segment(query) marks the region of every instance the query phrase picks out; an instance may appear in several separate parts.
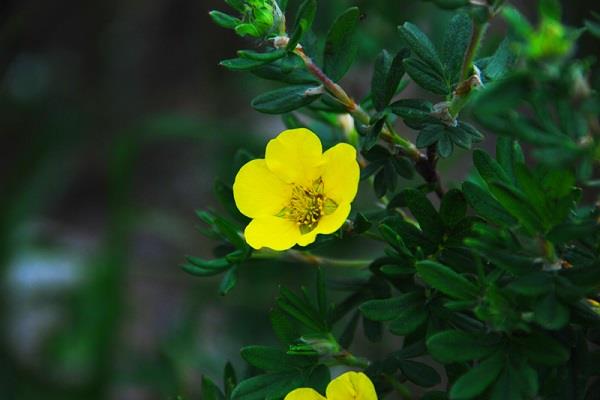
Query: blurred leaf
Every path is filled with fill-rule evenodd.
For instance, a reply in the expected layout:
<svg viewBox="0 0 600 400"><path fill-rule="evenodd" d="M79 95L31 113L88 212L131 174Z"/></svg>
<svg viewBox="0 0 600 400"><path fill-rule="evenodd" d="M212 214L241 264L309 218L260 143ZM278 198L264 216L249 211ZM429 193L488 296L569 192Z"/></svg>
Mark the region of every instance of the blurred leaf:
<svg viewBox="0 0 600 400"><path fill-rule="evenodd" d="M237 282L238 276L237 267L233 266L232 268L227 271L222 280L219 289L220 294L224 296L228 294L235 286Z"/></svg>
<svg viewBox="0 0 600 400"><path fill-rule="evenodd" d="M483 189L479 186L471 182L463 182L462 189L464 194L470 206L482 217L493 223L500 223L509 226L516 224L516 220L502 207L502 205Z"/></svg>
<svg viewBox="0 0 600 400"><path fill-rule="evenodd" d="M402 372L408 380L422 387L431 387L441 383L441 378L435 369L426 364L419 362L408 360L402 360L399 365Z"/></svg>
<svg viewBox="0 0 600 400"><path fill-rule="evenodd" d="M457 189L451 189L446 193L442 199L440 207L440 216L446 226L451 227L455 225L466 216L467 208L467 203L461 191Z"/></svg>
<svg viewBox="0 0 600 400"><path fill-rule="evenodd" d="M309 31L315 17L317 6L317 0L305 0L299 7L297 14L293 32L288 43L287 48L288 51L294 51L297 45L302 39L305 33Z"/></svg>
<svg viewBox="0 0 600 400"><path fill-rule="evenodd" d="M235 29L235 27L241 23L241 20L222 12L215 10L209 12L210 17L216 24L224 28L229 29Z"/></svg>
<svg viewBox="0 0 600 400"><path fill-rule="evenodd" d="M203 400L224 400L225 397L218 387L207 377L203 375L202 380L202 384L201 395Z"/></svg>
<svg viewBox="0 0 600 400"><path fill-rule="evenodd" d="M455 400L469 399L476 398L484 392L496 379L502 370L505 356L502 352L496 352L494 355L484 360L457 379L452 386L449 395L450 399Z"/></svg>

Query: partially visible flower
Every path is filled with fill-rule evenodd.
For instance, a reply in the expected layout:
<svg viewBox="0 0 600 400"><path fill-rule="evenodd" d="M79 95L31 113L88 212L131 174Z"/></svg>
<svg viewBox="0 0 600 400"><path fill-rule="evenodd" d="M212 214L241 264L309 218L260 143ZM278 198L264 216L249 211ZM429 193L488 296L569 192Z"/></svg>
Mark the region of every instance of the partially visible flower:
<svg viewBox="0 0 600 400"><path fill-rule="evenodd" d="M343 374L337 378L330 382L326 390L326 398L313 389L309 388L304 388L296 389L288 394L284 400L377 400L377 395L372 382L364 373L351 371Z"/></svg>
<svg viewBox="0 0 600 400"><path fill-rule="evenodd" d="M247 243L256 250L265 247L280 251L288 249L297 244L305 246L315 241L317 234L330 234L338 230L344 223L350 212L350 204L356 195L359 179L359 168L354 147L344 143L338 144L323 153L321 142L315 134L307 129L302 128L284 131L268 143L264 159L253 160L244 165L237 174L233 187L234 198L238 209L252 220L246 228L244 233Z"/></svg>
<svg viewBox="0 0 600 400"><path fill-rule="evenodd" d="M240 19L218 11L211 11L210 14L214 21L221 26L230 29L234 29L236 33L242 36L250 36L260 38L267 36L284 23L284 17L275 0L225 0L229 5L234 8L241 14Z"/></svg>

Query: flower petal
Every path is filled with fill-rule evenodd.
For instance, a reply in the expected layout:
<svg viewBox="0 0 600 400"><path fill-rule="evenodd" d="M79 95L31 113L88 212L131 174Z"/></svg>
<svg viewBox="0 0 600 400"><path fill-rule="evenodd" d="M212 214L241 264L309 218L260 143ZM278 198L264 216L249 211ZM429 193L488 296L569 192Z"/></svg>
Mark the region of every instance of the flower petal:
<svg viewBox="0 0 600 400"><path fill-rule="evenodd" d="M335 211L329 215L324 215L319 222L316 228L317 233L326 234L330 234L338 230L345 222L350 212L350 203L346 202L346 203L339 204Z"/></svg>
<svg viewBox="0 0 600 400"><path fill-rule="evenodd" d="M325 195L339 204L345 202L351 202L356 195L358 187L360 173L360 169L356 157L356 152L355 148L348 144L340 143L326 151L323 155L325 162L322 175Z"/></svg>
<svg viewBox="0 0 600 400"><path fill-rule="evenodd" d="M297 226L294 222L287 219L273 216L262 216L252 220L245 229L245 238L248 244L255 249L259 249L265 247L279 251L286 250L294 246L297 242L301 234Z"/></svg>
<svg viewBox="0 0 600 400"><path fill-rule="evenodd" d="M299 388L301 389L296 389L289 393L283 400L327 400L313 389L309 388Z"/></svg>
<svg viewBox="0 0 600 400"><path fill-rule="evenodd" d="M377 395L370 379L363 372L351 372L353 371L345 373L332 381L331 381L326 390L327 400L377 400Z"/></svg>
<svg viewBox="0 0 600 400"><path fill-rule="evenodd" d="M281 133L267 144L265 158L268 168L283 180L288 183L297 183L307 186L311 185L313 180L318 178L320 167L323 163L322 146L320 140L314 133L307 129L303 128L287 130Z"/></svg>
<svg viewBox="0 0 600 400"><path fill-rule="evenodd" d="M264 159L256 159L245 164L240 170L236 176L233 188L234 199L237 206L241 213L251 218L269 215L275 215L281 211L290 200L292 187L280 179L272 172L268 168Z"/></svg>

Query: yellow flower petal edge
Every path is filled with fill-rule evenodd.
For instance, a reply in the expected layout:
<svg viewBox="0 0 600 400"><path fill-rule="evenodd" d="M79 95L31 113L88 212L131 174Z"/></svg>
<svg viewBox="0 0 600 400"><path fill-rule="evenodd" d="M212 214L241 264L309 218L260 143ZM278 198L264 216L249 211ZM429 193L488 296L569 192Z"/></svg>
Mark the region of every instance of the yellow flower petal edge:
<svg viewBox="0 0 600 400"><path fill-rule="evenodd" d="M350 212L350 205L357 193L360 172L356 157L356 150L350 145L343 143L336 145L323 153L321 143L317 135L306 128L283 131L267 144L265 158L253 160L244 165L236 176L233 188L234 199L240 212L252 219L244 232L247 243L255 249L268 248L279 251L287 250L297 244L305 246L315 241L317 234L330 234L338 230L344 223Z"/></svg>
<svg viewBox="0 0 600 400"><path fill-rule="evenodd" d="M378 398L373 384L369 378L363 373L350 371L343 374L337 378L330 382L326 390L326 398L322 396L312 389L306 388L296 389L288 394L284 400L377 400Z"/></svg>
<svg viewBox="0 0 600 400"><path fill-rule="evenodd" d="M350 371L340 376L331 382L328 386L326 392L327 400L377 400L377 395L373 384L369 378L362 372L354 372Z"/></svg>
<svg viewBox="0 0 600 400"><path fill-rule="evenodd" d="M326 400L324 397L314 390L309 388L299 388L301 389L296 389L287 395L284 400Z"/></svg>

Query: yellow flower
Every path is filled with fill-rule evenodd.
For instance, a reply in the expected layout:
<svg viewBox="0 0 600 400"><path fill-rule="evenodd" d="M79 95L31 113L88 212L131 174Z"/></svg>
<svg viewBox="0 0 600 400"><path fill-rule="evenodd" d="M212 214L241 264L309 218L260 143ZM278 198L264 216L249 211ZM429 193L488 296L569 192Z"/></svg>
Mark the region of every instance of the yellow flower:
<svg viewBox="0 0 600 400"><path fill-rule="evenodd" d="M244 165L237 174L233 187L234 199L239 210L252 220L246 228L244 234L249 245L256 249L266 247L276 250L286 250L297 244L304 246L314 242L317 234L331 234L342 226L350 212L350 205L357 192L359 177L359 168L354 147L344 143L338 144L323 153L321 142L315 134L307 129L285 130L267 144L265 158L253 160Z"/></svg>
<svg viewBox="0 0 600 400"><path fill-rule="evenodd" d="M324 397L314 390L309 388L302 388L294 390L287 395L284 400L377 400L377 395L370 379L363 372L347 372L330 382L326 390L326 397Z"/></svg>

